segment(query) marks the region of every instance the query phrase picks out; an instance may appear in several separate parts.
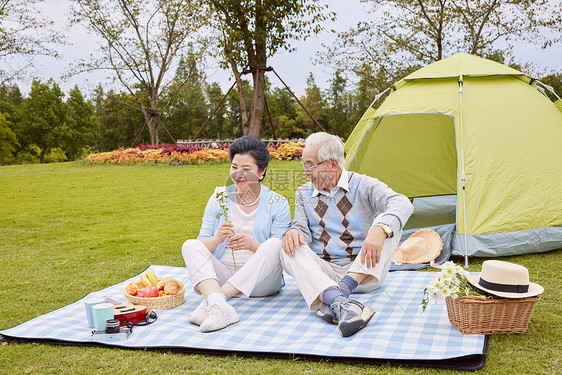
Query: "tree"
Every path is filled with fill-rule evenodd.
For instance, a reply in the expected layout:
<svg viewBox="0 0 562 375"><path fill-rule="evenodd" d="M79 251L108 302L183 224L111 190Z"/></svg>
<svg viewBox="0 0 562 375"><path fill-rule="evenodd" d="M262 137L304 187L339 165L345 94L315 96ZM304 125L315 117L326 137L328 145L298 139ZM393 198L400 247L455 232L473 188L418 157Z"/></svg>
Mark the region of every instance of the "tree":
<svg viewBox="0 0 562 375"><path fill-rule="evenodd" d="M346 91L347 79L343 77L339 71L335 71L334 77L330 82L330 87L327 92L327 101L328 107L326 110L326 122L327 126L326 130L330 133L338 135L345 139L351 132L355 123L351 123L352 104L351 95Z"/></svg>
<svg viewBox="0 0 562 375"><path fill-rule="evenodd" d="M13 132L10 127L10 123L7 118L5 114L0 113L0 165L3 165L6 159L11 159L12 155L15 151L18 144L16 138L16 136Z"/></svg>
<svg viewBox="0 0 562 375"><path fill-rule="evenodd" d="M471 54L481 56L494 50L496 41L501 40L508 42L508 49L513 46L512 42L521 40L540 44L544 49L560 40L562 16L560 4L549 0L519 0L515 1L497 0L480 0L476 1L460 0L453 0L452 9L460 19L458 23L463 34L462 43L463 50Z"/></svg>
<svg viewBox="0 0 562 375"><path fill-rule="evenodd" d="M307 86L305 89L305 96L301 98L301 101L315 119L325 128L325 119L326 111L325 109L326 105L324 97L321 90L317 84L316 84L314 75L310 73L307 79ZM297 123L303 125L299 127L305 131L303 135L307 135L319 130L316 124L304 109L300 105L297 111L298 115L297 119Z"/></svg>
<svg viewBox="0 0 562 375"><path fill-rule="evenodd" d="M190 54L188 62L181 61L180 66L184 69L176 71L176 75L174 83L168 93L163 96L163 101L168 104L166 111L166 119L167 127L173 136L177 139L182 139L191 138L208 117L206 99L204 94L205 82L204 72L200 71L197 66L196 56Z"/></svg>
<svg viewBox="0 0 562 375"><path fill-rule="evenodd" d="M20 75L29 67L30 63L29 59L24 59L24 66L11 67L8 61L8 57L15 55L29 57L39 55L43 55L58 56L54 49L47 47L53 43L61 43L62 39L58 34L53 31L52 26L54 22L41 16L37 6L43 0L0 0L0 62L2 62L0 72L0 83Z"/></svg>
<svg viewBox="0 0 562 375"><path fill-rule="evenodd" d="M158 133L157 129L162 110L160 100L162 94L168 90L174 80L167 77L168 71L176 65L177 70L183 70L182 62L186 64L189 59L182 59L185 52L194 50L196 45L202 40L197 33L206 21L206 9L200 0L74 0L75 22L85 22L91 31L103 39L104 44L100 48L100 57L83 63L78 67L86 70L101 69L110 69L116 76L118 80L135 99L148 125L152 144L158 144Z"/></svg>
<svg viewBox="0 0 562 375"><path fill-rule="evenodd" d="M14 84L10 86L4 84L0 84L0 113L8 114L8 117L13 118L19 106L23 101L23 97L20 90L18 86Z"/></svg>
<svg viewBox="0 0 562 375"><path fill-rule="evenodd" d="M4 137L5 143L11 143L9 147L5 146L4 149L3 159L2 164L6 160L10 160L13 153L14 155L14 162L17 158L18 152L22 150L21 145L17 140L17 136L14 132L14 128L16 127L18 122L17 113L19 107L23 101L23 97L17 85L13 85L9 86L4 84L0 84L0 113L4 114L6 121L4 124L14 136L16 140L15 142L11 142L11 137L8 131L4 130Z"/></svg>
<svg viewBox="0 0 562 375"><path fill-rule="evenodd" d="M100 151L110 151L119 148L130 146L133 142L138 131L138 125L143 119L143 115L135 107L136 100L133 96L127 93L117 93L111 90L105 94L102 87L100 86L95 90L94 105L95 131L94 140L95 148ZM148 133L144 133L141 142L146 141L150 141Z"/></svg>
<svg viewBox="0 0 562 375"><path fill-rule="evenodd" d="M274 127L278 138L296 138L304 136L304 130L298 127L297 120L297 103L291 94L284 88L275 87L267 96L267 101L270 109Z"/></svg>
<svg viewBox="0 0 562 375"><path fill-rule="evenodd" d="M51 80L46 83L42 83L38 80L34 80L31 86L29 97L25 98L18 109L17 117L19 118L19 123L15 128L17 137L22 144L28 147L34 144L40 148L40 162L44 164L46 153L52 148L61 146L67 113L65 104L63 100L64 94L58 85Z"/></svg>
<svg viewBox="0 0 562 375"><path fill-rule="evenodd" d="M555 74L550 74L543 77L538 80L545 84L551 86L554 91L558 97L562 97L562 73L553 73ZM555 101L558 99L552 92L546 91L546 93L551 100Z"/></svg>
<svg viewBox="0 0 562 375"><path fill-rule="evenodd" d="M214 26L221 37L219 43L225 65L230 67L236 80L239 96L241 120L243 133L259 137L265 102L265 85L264 76L267 66L267 59L283 48L290 50L289 40L294 39L303 39L322 30L321 23L330 17L334 18L333 13L326 15L324 11L328 5L319 5L319 0L297 0L293 1L279 0L208 0L214 8L215 21ZM250 107L244 93L242 76L244 72L252 73L253 87L252 93L253 103Z"/></svg>
<svg viewBox="0 0 562 375"><path fill-rule="evenodd" d="M93 106L90 102L86 101L77 86L69 92L69 97L66 102L67 114L67 120L62 129L62 139L61 141L63 150L70 160L76 160L82 153L84 148L93 143L94 123L94 111Z"/></svg>
<svg viewBox="0 0 562 375"><path fill-rule="evenodd" d="M226 116L225 127L228 131L229 138L237 138L243 135L243 118L240 107L240 99L241 95L238 88L236 86L228 95L226 99L227 111ZM242 80L242 92L246 102L252 103L253 99L250 84L247 80Z"/></svg>
<svg viewBox="0 0 562 375"><path fill-rule="evenodd" d="M231 137L231 132L226 125L228 124L227 117L228 119L227 105L223 102L216 111L211 121L206 125L210 128L206 134L210 135L213 138L216 133L217 139L225 139ZM208 117L224 97L224 95L219 84L214 82L206 87L206 96L208 100L208 104L207 117ZM194 136L204 122L202 122L192 135ZM204 121L207 121L206 117Z"/></svg>
<svg viewBox="0 0 562 375"><path fill-rule="evenodd" d="M382 1L364 0L372 6L371 10L372 20L359 22L354 28L339 34L336 42L319 55L319 61L328 63L337 69L350 70L359 76L363 75L365 66L370 65L388 77L396 78L396 71L400 73L411 70L416 66L425 65L442 59L456 52L464 52L483 57L499 49L509 50L517 42L522 40L541 44L545 49L560 37L561 12L558 7L547 0L520 0L516 1L494 0L386 0Z"/></svg>

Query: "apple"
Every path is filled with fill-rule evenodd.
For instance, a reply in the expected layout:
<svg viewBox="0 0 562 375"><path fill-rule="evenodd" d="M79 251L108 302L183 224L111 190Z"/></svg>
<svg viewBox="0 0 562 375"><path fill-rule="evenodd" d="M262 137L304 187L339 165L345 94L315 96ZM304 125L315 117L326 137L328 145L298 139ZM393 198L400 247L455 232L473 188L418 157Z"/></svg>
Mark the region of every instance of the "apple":
<svg viewBox="0 0 562 375"><path fill-rule="evenodd" d="M135 296L137 297L144 298L143 291L144 290L138 290L137 294Z"/></svg>
<svg viewBox="0 0 562 375"><path fill-rule="evenodd" d="M142 289L142 293L145 298L158 297L158 289L157 287L153 285L150 285Z"/></svg>

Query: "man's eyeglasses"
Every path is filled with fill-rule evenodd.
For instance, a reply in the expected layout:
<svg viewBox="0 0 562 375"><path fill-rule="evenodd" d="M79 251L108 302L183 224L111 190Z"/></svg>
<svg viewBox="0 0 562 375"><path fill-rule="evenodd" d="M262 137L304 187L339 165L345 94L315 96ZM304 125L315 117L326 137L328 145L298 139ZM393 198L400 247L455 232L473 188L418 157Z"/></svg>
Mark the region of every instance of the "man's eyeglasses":
<svg viewBox="0 0 562 375"><path fill-rule="evenodd" d="M332 159L328 159L323 161L322 161L314 165L310 166L306 164L301 161L301 163L303 167L307 172L311 172L313 168L325 162Z"/></svg>

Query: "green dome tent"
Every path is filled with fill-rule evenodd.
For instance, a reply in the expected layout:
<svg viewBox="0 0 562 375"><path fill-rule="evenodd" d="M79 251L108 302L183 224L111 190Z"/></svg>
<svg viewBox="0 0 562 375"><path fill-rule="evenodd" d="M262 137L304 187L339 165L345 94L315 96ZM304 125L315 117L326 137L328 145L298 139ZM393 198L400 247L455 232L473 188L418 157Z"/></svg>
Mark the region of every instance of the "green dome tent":
<svg viewBox="0 0 562 375"><path fill-rule="evenodd" d="M453 222L456 228L451 243L453 254L467 256L501 256L546 251L562 247L562 107L559 97L556 104L540 91L547 87L518 71L498 63L463 53L459 53L412 73L389 88L391 92L378 109L368 108L346 142L346 167L350 170L376 177L395 190L413 199L415 210L407 228L437 226Z"/></svg>

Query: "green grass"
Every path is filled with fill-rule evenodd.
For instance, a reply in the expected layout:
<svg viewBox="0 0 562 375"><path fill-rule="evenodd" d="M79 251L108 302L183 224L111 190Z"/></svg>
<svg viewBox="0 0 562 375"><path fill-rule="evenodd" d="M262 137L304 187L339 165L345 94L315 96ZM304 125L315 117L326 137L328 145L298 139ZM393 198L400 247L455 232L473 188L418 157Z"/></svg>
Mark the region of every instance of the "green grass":
<svg viewBox="0 0 562 375"><path fill-rule="evenodd" d="M170 167L138 165L134 166L89 165L80 163L60 164L11 166L0 167L0 269L2 282L0 292L0 329L8 328L78 300L88 293L107 287L139 273L150 264L184 266L180 247L185 240L197 236L205 203L215 187L227 182L228 164ZM298 373L302 374L449 373L454 371L407 367L377 366L293 360L280 360L233 356L192 355L163 351L140 351L86 347L72 347L37 344L11 343L0 347L0 374L50 374L104 373L159 374L209 373L214 374L258 374ZM562 323L562 304L561 289L562 249L552 252L505 258L529 268L531 279L545 287L545 292L538 303L526 334L491 336L486 367L480 373L503 374L562 374ZM272 162L266 184L270 185L287 177L287 184L271 186L291 197L296 186L291 170L301 170L298 162ZM477 272L483 259L473 259L469 270Z"/></svg>

